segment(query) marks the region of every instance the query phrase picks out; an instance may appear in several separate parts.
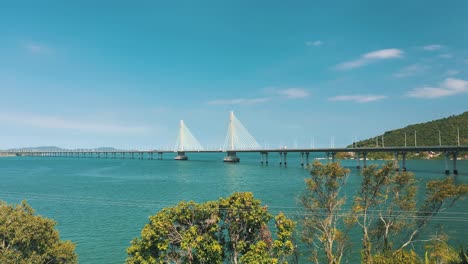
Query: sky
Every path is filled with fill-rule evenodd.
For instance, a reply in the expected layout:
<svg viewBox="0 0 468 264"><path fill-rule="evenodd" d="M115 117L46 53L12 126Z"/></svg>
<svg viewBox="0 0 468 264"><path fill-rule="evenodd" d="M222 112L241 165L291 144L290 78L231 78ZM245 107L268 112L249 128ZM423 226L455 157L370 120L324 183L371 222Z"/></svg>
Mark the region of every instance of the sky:
<svg viewBox="0 0 468 264"><path fill-rule="evenodd" d="M403 1L242 1L142 1L60 1L0 1L0 149L36 146L57 146L67 148L90 148L106 146L130 149L174 148L177 138L179 122L182 118L192 133L205 148L220 148L225 140L231 109L260 145L269 147L304 146L329 147L333 138L335 146L347 146L354 138L363 139L414 123L424 122L468 111L468 15L468 2L464 0L444 1L425 0Z"/></svg>

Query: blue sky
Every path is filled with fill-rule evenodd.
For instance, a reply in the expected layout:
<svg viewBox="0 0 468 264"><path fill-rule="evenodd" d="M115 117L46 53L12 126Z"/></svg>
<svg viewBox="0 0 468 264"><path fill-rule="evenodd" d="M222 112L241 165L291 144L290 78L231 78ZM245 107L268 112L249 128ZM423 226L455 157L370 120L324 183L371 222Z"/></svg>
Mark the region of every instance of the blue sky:
<svg viewBox="0 0 468 264"><path fill-rule="evenodd" d="M19 1L0 2L0 148L51 145L71 148L109 146L144 149L175 146L180 118L184 120L192 132L205 147L218 147L223 144L227 129L229 113L232 109L260 144L272 147L309 145L313 137L317 146L330 146L330 137L334 136L336 146L348 145L354 137L362 139L413 123L427 121L468 111L468 24L468 1L187 1Z"/></svg>

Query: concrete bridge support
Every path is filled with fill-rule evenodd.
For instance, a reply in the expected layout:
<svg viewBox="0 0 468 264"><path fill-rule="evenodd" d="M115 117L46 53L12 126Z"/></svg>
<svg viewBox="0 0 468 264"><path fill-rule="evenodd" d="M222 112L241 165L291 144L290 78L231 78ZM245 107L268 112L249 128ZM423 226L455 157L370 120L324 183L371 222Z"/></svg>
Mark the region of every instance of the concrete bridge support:
<svg viewBox="0 0 468 264"><path fill-rule="evenodd" d="M304 152L301 152L301 167L305 166L304 165Z"/></svg>
<svg viewBox="0 0 468 264"><path fill-rule="evenodd" d="M450 174L449 165L448 166L449 160L449 152L445 152L445 174L448 175Z"/></svg>
<svg viewBox="0 0 468 264"><path fill-rule="evenodd" d="M287 164L287 152L279 152L280 158L280 165L284 165L285 167Z"/></svg>
<svg viewBox="0 0 468 264"><path fill-rule="evenodd" d="M359 169L361 168L360 155L359 151L358 153L357 151L355 154L356 166L356 168Z"/></svg>
<svg viewBox="0 0 468 264"><path fill-rule="evenodd" d="M310 164L309 163L309 152L306 152L306 165Z"/></svg>
<svg viewBox="0 0 468 264"><path fill-rule="evenodd" d="M395 171L399 171L399 164L398 157L399 153L398 152L394 152L394 160L393 164L394 168Z"/></svg>
<svg viewBox="0 0 468 264"><path fill-rule="evenodd" d="M367 168L367 163L366 165L367 157L367 153L365 152L361 153L363 154L363 168Z"/></svg>
<svg viewBox="0 0 468 264"><path fill-rule="evenodd" d="M262 166L264 164L268 165L268 152L260 152L261 156L261 162Z"/></svg>
<svg viewBox="0 0 468 264"><path fill-rule="evenodd" d="M231 162L235 163L240 162L240 158L237 156L235 151L227 151L227 156L222 160L225 162Z"/></svg>
<svg viewBox="0 0 468 264"><path fill-rule="evenodd" d="M406 162L406 157L407 153L406 152L402 152L402 170L403 172L407 171Z"/></svg>
<svg viewBox="0 0 468 264"><path fill-rule="evenodd" d="M458 175L457 164L457 152L454 152L452 153L453 157L453 173L454 175Z"/></svg>
<svg viewBox="0 0 468 264"><path fill-rule="evenodd" d="M177 155L178 156L174 157L174 160L188 160L188 156L186 156L184 151L179 151L178 150Z"/></svg>

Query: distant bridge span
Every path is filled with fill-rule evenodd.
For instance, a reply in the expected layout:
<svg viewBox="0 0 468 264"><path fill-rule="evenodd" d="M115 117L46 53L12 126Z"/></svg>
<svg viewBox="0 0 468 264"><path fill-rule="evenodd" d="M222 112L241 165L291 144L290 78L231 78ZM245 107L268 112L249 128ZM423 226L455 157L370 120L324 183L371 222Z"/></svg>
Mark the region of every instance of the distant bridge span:
<svg viewBox="0 0 468 264"><path fill-rule="evenodd" d="M180 126L176 144L173 150L114 150L110 151L94 150L71 150L49 151L39 151L27 150L0 152L1 154L24 156L67 157L84 157L107 158L115 159L120 158L124 159L127 158L134 159L136 155L138 159L163 159L163 153L177 153L174 159L179 160L188 160L187 153L219 153L223 152L227 154L224 158L224 162L239 162L240 160L236 153L251 152L255 152L260 153L261 159L261 164L268 164L268 157L269 153L279 153L280 159L280 165L287 166L287 153L300 153L301 159L301 167L309 163L309 153L326 153L328 160L334 161L337 153L350 152L354 154L357 163L356 167L361 169L361 159L365 169L366 165L368 153L383 152L390 152L394 154L394 165L396 170L399 170L399 158L401 155L401 170L406 171L406 159L407 153L415 153L425 151L441 152L445 154L445 173L450 174L449 165L450 157L452 157L452 164L453 174L459 174L456 166L457 160L457 156L460 152L464 152L468 151L468 146L460 146L459 133L458 134L458 145L454 146L447 146L441 145L440 133L439 135L439 146L416 146L416 133L415 136L415 146L406 146L406 135L405 138L405 146L397 147L398 146L385 147L384 145L375 147L329 148L262 148L254 138L237 118L230 112L228 129L224 144L221 149L204 149L203 147L181 119Z"/></svg>
<svg viewBox="0 0 468 264"><path fill-rule="evenodd" d="M287 166L287 153L298 153L301 157L301 167L309 163L309 153L325 153L329 161L335 162L336 153L341 153L350 152L355 154L356 167L361 169L361 160L363 169L367 166L367 153L387 152L394 153L394 162L396 171L400 169L399 158L401 155L401 169L406 172L406 157L408 153L415 153L425 151L441 152L445 154L445 173L450 174L449 163L452 156L452 164L453 174L458 174L457 166L457 155L461 152L468 152L468 146L416 146L411 147L365 147L343 148L285 148L230 150L183 150L183 156L187 153L227 153L227 157L237 157L236 163L240 160L235 153L260 153L261 159L261 164L269 164L268 155L271 153L279 153L280 159L280 165ZM163 153L176 153L179 157L182 151L166 150L119 150L107 151L85 150L64 150L62 151L13 151L1 152L4 154L22 156L47 157L66 157L89 158L124 159L159 159L163 159Z"/></svg>

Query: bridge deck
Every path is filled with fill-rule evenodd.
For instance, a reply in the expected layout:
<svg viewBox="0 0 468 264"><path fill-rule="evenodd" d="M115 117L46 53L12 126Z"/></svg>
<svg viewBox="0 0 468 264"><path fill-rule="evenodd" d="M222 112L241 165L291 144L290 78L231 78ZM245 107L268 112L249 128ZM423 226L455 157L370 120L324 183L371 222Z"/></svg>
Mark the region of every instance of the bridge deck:
<svg viewBox="0 0 468 264"><path fill-rule="evenodd" d="M183 152L188 153L212 153L235 152L241 153L256 152L293 152L326 153L351 152L363 153L374 152L419 152L424 151L447 152L455 152L468 151L468 146L424 146L398 147L393 146L389 147L369 147L347 148L295 148L257 149L231 150L188 150ZM9 154L21 154L23 155L45 153L74 153L72 154L81 153L173 153L178 152L173 150L125 150L105 151L87 150L89 151L65 150L60 151L4 151L0 153Z"/></svg>

